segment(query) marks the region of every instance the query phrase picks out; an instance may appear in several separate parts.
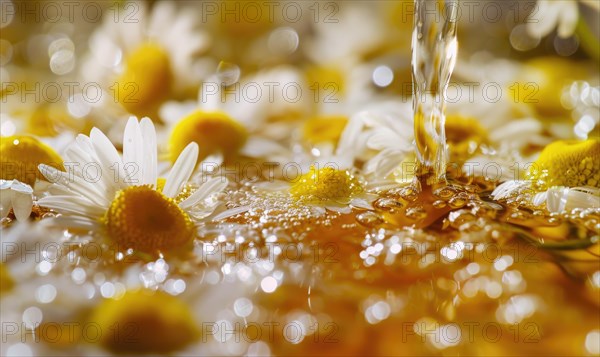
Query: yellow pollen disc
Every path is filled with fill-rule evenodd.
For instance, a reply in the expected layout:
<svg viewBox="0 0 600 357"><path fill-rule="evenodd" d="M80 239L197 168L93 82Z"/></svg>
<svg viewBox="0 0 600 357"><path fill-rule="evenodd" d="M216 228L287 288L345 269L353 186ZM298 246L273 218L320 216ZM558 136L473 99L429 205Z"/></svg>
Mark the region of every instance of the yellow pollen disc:
<svg viewBox="0 0 600 357"><path fill-rule="evenodd" d="M224 14L219 23L223 30L227 32L232 39L240 38L244 39L250 37L256 36L274 27L274 25L268 14L270 10L267 3L256 2L251 6L247 6L247 0L223 0L220 5Z"/></svg>
<svg viewBox="0 0 600 357"><path fill-rule="evenodd" d="M320 201L339 200L344 200L349 199L354 195L359 193L363 190L358 179L346 170L338 170L328 167L317 169L313 165L309 172L299 177L293 184L290 191L291 195L298 200L304 200L316 202Z"/></svg>
<svg viewBox="0 0 600 357"><path fill-rule="evenodd" d="M45 179L38 169L38 165L43 163L56 168L60 170L64 170L62 158L50 147L32 136L15 135L17 136L0 137L0 179L10 180L15 179L33 186L36 179Z"/></svg>
<svg viewBox="0 0 600 357"><path fill-rule="evenodd" d="M0 262L0 294L10 291L14 285L14 281L10 275L8 270L4 264Z"/></svg>
<svg viewBox="0 0 600 357"><path fill-rule="evenodd" d="M161 46L153 43L144 43L127 56L125 63L125 67L124 71L117 80L117 83L111 88L117 100L130 112L139 116L144 116L152 114L161 102L167 98L172 81L172 76L168 54Z"/></svg>
<svg viewBox="0 0 600 357"><path fill-rule="evenodd" d="M576 80L584 80L590 77L589 69L580 63L565 58L553 57L539 57L527 62L519 76L520 80L509 87L511 98L518 103L523 103L533 105L540 113L551 117L560 116L568 112L562 105L561 97L563 88Z"/></svg>
<svg viewBox="0 0 600 357"><path fill-rule="evenodd" d="M208 155L220 153L224 155L226 162L235 157L246 142L248 135L246 128L223 112L206 112L198 110L183 118L174 128L170 138L170 153L171 161L175 162L179 155L190 142L196 142L199 146L199 160L204 160Z"/></svg>
<svg viewBox="0 0 600 357"><path fill-rule="evenodd" d="M65 121L63 113L61 113L47 105L37 107L34 112L28 117L26 131L34 135L43 136L54 136L58 134L55 126L55 121Z"/></svg>
<svg viewBox="0 0 600 357"><path fill-rule="evenodd" d="M96 323L102 332L101 343L107 349L117 353L129 353L133 354L144 353L170 353L181 349L200 337L200 332L192 317L192 313L187 305L175 297L163 292L142 291L127 291L121 299L108 299L101 302L93 311L90 321Z"/></svg>
<svg viewBox="0 0 600 357"><path fill-rule="evenodd" d="M346 85L346 81L344 73L339 68L335 67L314 66L307 69L306 74L308 83L318 96L319 94L320 100L325 100L329 101L334 100L339 100L345 93ZM323 101L318 101L318 103L323 103Z"/></svg>
<svg viewBox="0 0 600 357"><path fill-rule="evenodd" d="M148 186L132 186L117 193L103 219L109 235L121 248L126 249L132 248L139 251L152 254L158 252L171 251L182 247L193 238L195 229L193 223L185 212L178 206L174 200L165 196L160 192L155 190Z"/></svg>
<svg viewBox="0 0 600 357"><path fill-rule="evenodd" d="M557 141L547 146L542 152L537 160L530 168L527 173L527 178L540 181L544 185L548 187L557 186L575 187L580 186L588 186L600 188L600 141L597 139L590 139L583 141Z"/></svg>
<svg viewBox="0 0 600 357"><path fill-rule="evenodd" d="M339 140L344 129L348 121L348 118L344 116L319 116L311 118L304 123L303 132L303 139L312 144L324 143L325 142L335 143Z"/></svg>
<svg viewBox="0 0 600 357"><path fill-rule="evenodd" d="M467 159L480 145L488 142L488 133L480 124L476 118L468 117L464 117L460 115L449 115L446 117L445 128L446 138L450 147L450 151L454 159Z"/></svg>
<svg viewBox="0 0 600 357"><path fill-rule="evenodd" d="M162 192L166 183L166 178L158 177L160 178L157 178L156 190L160 192Z"/></svg>

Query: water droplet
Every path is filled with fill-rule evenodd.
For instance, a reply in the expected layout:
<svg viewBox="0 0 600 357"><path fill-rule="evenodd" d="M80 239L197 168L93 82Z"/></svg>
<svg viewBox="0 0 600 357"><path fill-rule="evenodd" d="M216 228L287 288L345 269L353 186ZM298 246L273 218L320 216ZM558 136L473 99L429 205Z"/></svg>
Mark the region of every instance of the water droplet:
<svg viewBox="0 0 600 357"><path fill-rule="evenodd" d="M221 61L218 66L216 75L219 81L225 86L229 86L234 84L238 82L240 77L241 73L240 67L234 64L222 61Z"/></svg>
<svg viewBox="0 0 600 357"><path fill-rule="evenodd" d="M391 198L387 198L383 197L376 200L373 204L374 207L385 211L389 211L390 213L394 213L402 208L403 208L404 204L401 202Z"/></svg>
<svg viewBox="0 0 600 357"><path fill-rule="evenodd" d="M449 206L453 208L460 208L464 206L467 202L467 198L463 195L460 194L453 197L449 200Z"/></svg>
<svg viewBox="0 0 600 357"><path fill-rule="evenodd" d="M432 205L436 208L442 208L446 207L446 202L442 200L435 200Z"/></svg>
<svg viewBox="0 0 600 357"><path fill-rule="evenodd" d="M433 195L443 200L447 200L449 199L457 193L456 189L450 186L445 186L437 189L433 191Z"/></svg>
<svg viewBox="0 0 600 357"><path fill-rule="evenodd" d="M425 218L427 214L426 210L421 206L417 206L411 207L407 209L405 214L408 218L416 220L421 220Z"/></svg>
<svg viewBox="0 0 600 357"><path fill-rule="evenodd" d="M412 202L416 201L418 197L418 192L415 188L411 186L407 186L400 189L397 193L401 198L407 201Z"/></svg>
<svg viewBox="0 0 600 357"><path fill-rule="evenodd" d="M375 227L383 223L384 223L384 219L379 215L377 213L371 212L367 211L369 212L363 212L356 215L356 220L362 225L368 227Z"/></svg>

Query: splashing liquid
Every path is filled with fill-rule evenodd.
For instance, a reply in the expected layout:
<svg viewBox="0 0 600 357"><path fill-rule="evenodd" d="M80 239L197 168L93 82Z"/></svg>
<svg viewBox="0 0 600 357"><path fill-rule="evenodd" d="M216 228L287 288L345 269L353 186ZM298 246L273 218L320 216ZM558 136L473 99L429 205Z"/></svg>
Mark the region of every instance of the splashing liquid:
<svg viewBox="0 0 600 357"><path fill-rule="evenodd" d="M428 183L444 183L445 179L447 156L445 132L445 93L452 73L454 69L458 47L457 38L457 24L458 0L447 0L443 3L436 0L415 0L415 11L412 42L412 66L413 88L414 133L416 145L416 152L419 163L418 176L422 179L426 179Z"/></svg>
<svg viewBox="0 0 600 357"><path fill-rule="evenodd" d="M440 200L439 194L449 190L446 174L447 156L445 130L445 92L455 65L458 46L456 34L458 0L447 0L443 2L435 0L415 0L415 7L412 42L412 58L414 133L418 163L415 179L412 183L394 192L387 192L389 197L385 197L374 204L385 220L397 226L427 227L450 212L454 207ZM387 204L390 200L399 206L393 209L387 209Z"/></svg>

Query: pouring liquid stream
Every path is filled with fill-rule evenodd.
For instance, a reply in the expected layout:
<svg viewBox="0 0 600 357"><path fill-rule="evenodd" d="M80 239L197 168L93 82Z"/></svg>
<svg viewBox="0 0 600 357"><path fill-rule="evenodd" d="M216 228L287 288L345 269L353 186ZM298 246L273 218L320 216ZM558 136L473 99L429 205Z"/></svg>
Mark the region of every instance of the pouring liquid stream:
<svg viewBox="0 0 600 357"><path fill-rule="evenodd" d="M447 187L446 174L447 156L445 130L445 92L455 65L458 47L457 38L457 26L458 0L447 0L443 2L436 0L415 0L412 40L412 57L411 61L413 85L414 133L417 162L416 174L412 184L391 195L403 208L395 213L385 212L383 214L387 221L400 226L426 227L453 209L461 206L447 203L451 196L460 194L457 190ZM464 201L463 197L457 197L454 201Z"/></svg>
<svg viewBox="0 0 600 357"><path fill-rule="evenodd" d="M445 183L447 156L445 130L445 95L455 64L458 50L457 33L457 24L458 0L446 0L443 4L436 0L415 0L415 7L412 40L412 60L414 131L416 154L418 161L417 176L422 183L439 185Z"/></svg>

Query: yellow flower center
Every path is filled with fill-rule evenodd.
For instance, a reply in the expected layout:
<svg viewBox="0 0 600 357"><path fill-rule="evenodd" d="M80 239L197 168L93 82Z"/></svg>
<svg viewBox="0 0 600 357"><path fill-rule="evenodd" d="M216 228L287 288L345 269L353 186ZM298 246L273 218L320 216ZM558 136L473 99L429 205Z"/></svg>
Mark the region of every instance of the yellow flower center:
<svg viewBox="0 0 600 357"><path fill-rule="evenodd" d="M121 248L126 249L132 248L139 251L152 254L158 252L175 250L184 246L193 238L195 229L193 223L187 214L178 206L174 200L165 196L160 192L155 190L148 186L132 186L117 193L103 219L109 235Z"/></svg>
<svg viewBox="0 0 600 357"><path fill-rule="evenodd" d="M567 85L569 85L575 80L583 80L590 77L586 66L568 59L556 57L540 57L527 62L522 71L519 82L514 84L509 87L510 94L517 103L521 103L529 104L535 107L541 114L552 117L559 116L568 112L562 105L561 98L563 88Z"/></svg>
<svg viewBox="0 0 600 357"><path fill-rule="evenodd" d="M50 147L33 137L18 135L0 138L0 179L10 180L15 179L33 186L37 179L45 179L38 169L38 165L43 163L56 168L60 170L64 170L62 158Z"/></svg>
<svg viewBox="0 0 600 357"><path fill-rule="evenodd" d="M540 189L545 189L545 187L560 186L574 187L581 186L588 186L600 188L600 141L597 139L589 139L584 141L557 141L547 146L542 152L537 160L530 168L527 173L527 178L539 181Z"/></svg>
<svg viewBox="0 0 600 357"><path fill-rule="evenodd" d="M26 127L26 131L34 135L43 136L54 136L58 133L54 124L57 122L65 121L65 116L63 112L50 105L43 105L37 107L34 111L28 118Z"/></svg>
<svg viewBox="0 0 600 357"><path fill-rule="evenodd" d="M312 202L335 200L346 200L359 193L363 190L358 179L346 170L339 170L329 167L318 169L312 166L309 172L299 177L293 184L290 190L291 195L296 199L302 201L314 201Z"/></svg>
<svg viewBox="0 0 600 357"><path fill-rule="evenodd" d="M345 94L346 86L346 82L344 74L339 68L335 67L314 66L307 69L306 74L308 82L315 94L315 99L319 99L318 103L331 102L331 100L338 100Z"/></svg>
<svg viewBox="0 0 600 357"><path fill-rule="evenodd" d="M14 285L14 281L10 275L8 270L4 264L0 262L0 294L10 291Z"/></svg>
<svg viewBox="0 0 600 357"><path fill-rule="evenodd" d="M174 128L170 138L170 153L171 161L175 162L179 155L190 142L196 142L199 146L199 160L203 160L208 156L212 154L220 153L224 155L226 161L233 159L246 142L248 135L246 128L223 112L206 112L198 110L192 113L180 121Z"/></svg>
<svg viewBox="0 0 600 357"><path fill-rule="evenodd" d="M162 47L154 43L144 43L127 56L125 63L125 67L124 71L118 79L116 85L111 87L117 100L130 112L139 116L145 116L153 114L157 109L161 102L165 100L169 92L172 80L172 76L168 54Z"/></svg>
<svg viewBox="0 0 600 357"><path fill-rule="evenodd" d="M303 139L312 144L316 144L326 142L334 143L338 142L345 127L348 121L348 118L344 116L318 116L309 119L304 123L303 132Z"/></svg>
<svg viewBox="0 0 600 357"><path fill-rule="evenodd" d="M256 2L249 6L246 0L225 0L219 5L222 6L223 15L220 19L219 24L222 29L227 32L230 38L236 39L239 38L244 39L259 35L274 27L274 22L270 20L269 11L272 11L266 3ZM243 42L247 43L247 40Z"/></svg>
<svg viewBox="0 0 600 357"><path fill-rule="evenodd" d="M450 151L454 160L466 160L480 145L488 142L488 133L480 124L476 118L466 117L459 115L447 115L445 125L446 138L450 147Z"/></svg>
<svg viewBox="0 0 600 357"><path fill-rule="evenodd" d="M177 298L166 293L146 291L128 291L120 300L112 299L103 300L94 310L89 320L100 326L102 332L101 343L108 350L118 353L128 353L132 354L147 353L170 353L181 349L200 337L200 332L192 317L192 313L189 307Z"/></svg>

